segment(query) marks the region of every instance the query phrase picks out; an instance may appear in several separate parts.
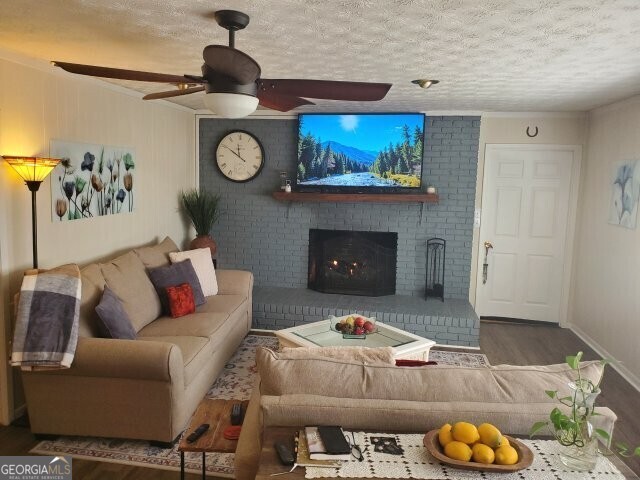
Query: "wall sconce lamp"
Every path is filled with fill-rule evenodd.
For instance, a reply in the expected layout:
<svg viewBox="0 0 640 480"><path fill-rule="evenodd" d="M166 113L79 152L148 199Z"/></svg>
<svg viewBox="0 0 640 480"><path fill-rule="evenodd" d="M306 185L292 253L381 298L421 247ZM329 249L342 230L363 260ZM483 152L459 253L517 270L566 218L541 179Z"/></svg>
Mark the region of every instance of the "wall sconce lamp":
<svg viewBox="0 0 640 480"><path fill-rule="evenodd" d="M36 194L42 182L61 161L58 159L35 157L9 156L3 156L6 162L20 175L31 192L32 202L32 234L33 256L33 268L38 269L37 244L37 221Z"/></svg>

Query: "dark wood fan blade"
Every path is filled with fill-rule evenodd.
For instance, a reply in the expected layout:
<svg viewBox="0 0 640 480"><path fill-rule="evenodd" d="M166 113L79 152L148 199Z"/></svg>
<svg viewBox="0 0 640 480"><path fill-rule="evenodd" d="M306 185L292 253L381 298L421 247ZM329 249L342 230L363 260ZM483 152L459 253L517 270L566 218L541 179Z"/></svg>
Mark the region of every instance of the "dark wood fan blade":
<svg viewBox="0 0 640 480"><path fill-rule="evenodd" d="M259 91L272 91L278 94L312 98L351 101L372 101L381 100L387 93L392 85L387 83L354 82L340 81L310 80L288 79L261 79L259 82Z"/></svg>
<svg viewBox="0 0 640 480"><path fill-rule="evenodd" d="M314 103L308 100L298 97L286 95L282 95L268 90L258 90L259 104L267 108L283 112L286 112L303 105L313 105Z"/></svg>
<svg viewBox="0 0 640 480"><path fill-rule="evenodd" d="M197 80L193 78L188 78L184 76L147 72L105 67L54 61L53 64L71 73L98 77L138 81L181 84L203 83L203 80Z"/></svg>
<svg viewBox="0 0 640 480"><path fill-rule="evenodd" d="M176 90L160 92L145 95L142 100L149 100L167 98L185 95L199 92L205 90L205 87L199 86L201 87L193 87L180 90Z"/></svg>
<svg viewBox="0 0 640 480"><path fill-rule="evenodd" d="M254 82L259 78L261 71L260 67L255 60L245 53L237 49L221 45L208 45L203 52L203 57L206 65L217 72L226 76L234 80L240 84L249 84Z"/></svg>

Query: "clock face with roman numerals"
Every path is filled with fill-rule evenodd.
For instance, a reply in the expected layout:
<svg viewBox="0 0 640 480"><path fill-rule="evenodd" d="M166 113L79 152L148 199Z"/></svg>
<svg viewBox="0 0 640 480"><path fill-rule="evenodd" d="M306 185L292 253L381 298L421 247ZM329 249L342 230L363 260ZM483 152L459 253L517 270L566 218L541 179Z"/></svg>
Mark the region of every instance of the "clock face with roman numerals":
<svg viewBox="0 0 640 480"><path fill-rule="evenodd" d="M239 130L235 130L226 134L220 141L216 149L216 164L223 176L232 181L237 182L246 182L252 180L259 174L263 167L264 163L264 151L262 146L255 136L248 132Z"/></svg>

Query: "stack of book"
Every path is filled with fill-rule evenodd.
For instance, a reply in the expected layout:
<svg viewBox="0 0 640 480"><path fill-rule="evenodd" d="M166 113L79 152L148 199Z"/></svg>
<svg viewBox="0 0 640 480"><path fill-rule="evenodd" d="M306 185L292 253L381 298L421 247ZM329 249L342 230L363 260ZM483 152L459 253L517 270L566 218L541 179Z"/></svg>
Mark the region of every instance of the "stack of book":
<svg viewBox="0 0 640 480"><path fill-rule="evenodd" d="M329 467L338 468L341 466L341 462L350 460L351 457L350 448L340 427L321 427L320 431L315 427L306 427L298 432L296 436L297 459L296 463L300 466ZM341 437L343 442L338 441ZM324 441L322 434L324 434Z"/></svg>

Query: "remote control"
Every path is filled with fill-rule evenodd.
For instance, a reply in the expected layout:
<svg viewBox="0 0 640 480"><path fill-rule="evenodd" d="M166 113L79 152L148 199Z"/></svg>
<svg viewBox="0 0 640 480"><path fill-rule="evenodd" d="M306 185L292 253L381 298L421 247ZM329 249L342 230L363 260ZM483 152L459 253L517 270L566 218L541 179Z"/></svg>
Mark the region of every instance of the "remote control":
<svg viewBox="0 0 640 480"><path fill-rule="evenodd" d="M187 437L187 441L188 443L192 443L194 442L204 434L209 428L209 424L202 424Z"/></svg>
<svg viewBox="0 0 640 480"><path fill-rule="evenodd" d="M234 403L232 406L230 418L231 418L231 425L239 425L242 423L243 419L243 415L242 404L240 403Z"/></svg>
<svg viewBox="0 0 640 480"><path fill-rule="evenodd" d="M293 465L295 461L294 457L293 452L290 447L288 447L285 443L279 442L275 442L274 446L282 464L285 465Z"/></svg>

